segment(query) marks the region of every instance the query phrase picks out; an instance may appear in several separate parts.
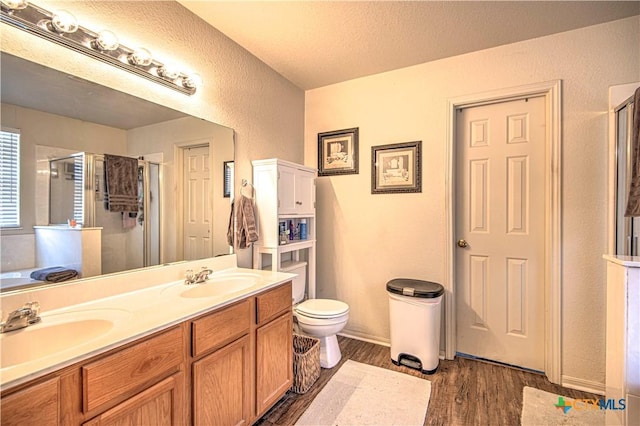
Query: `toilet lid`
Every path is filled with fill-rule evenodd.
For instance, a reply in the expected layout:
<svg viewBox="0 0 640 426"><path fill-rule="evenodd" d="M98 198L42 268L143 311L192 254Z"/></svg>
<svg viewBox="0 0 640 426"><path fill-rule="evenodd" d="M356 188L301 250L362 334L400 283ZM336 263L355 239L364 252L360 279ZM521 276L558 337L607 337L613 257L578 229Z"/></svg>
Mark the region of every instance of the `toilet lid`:
<svg viewBox="0 0 640 426"><path fill-rule="evenodd" d="M340 301L328 299L310 299L303 302L296 306L296 311L303 315L319 318L327 318L342 315L349 311L349 306L345 303Z"/></svg>

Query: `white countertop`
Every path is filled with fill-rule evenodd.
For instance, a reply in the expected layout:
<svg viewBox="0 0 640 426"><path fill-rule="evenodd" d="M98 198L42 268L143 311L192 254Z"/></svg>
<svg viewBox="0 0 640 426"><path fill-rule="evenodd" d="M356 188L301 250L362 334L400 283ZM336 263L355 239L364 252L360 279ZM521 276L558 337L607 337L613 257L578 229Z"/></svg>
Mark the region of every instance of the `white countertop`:
<svg viewBox="0 0 640 426"><path fill-rule="evenodd" d="M614 263L624 266L629 267L633 267L640 268L640 256L634 256L612 255L603 255L603 258L608 261Z"/></svg>
<svg viewBox="0 0 640 426"><path fill-rule="evenodd" d="M218 296L193 298L181 297L180 293L197 286L210 284L194 284L187 287L182 279L84 302L48 311L41 310L41 322L23 329L2 334L0 336L8 336L13 333L26 333L39 327L45 327L57 321L74 321L74 318L89 319L93 316L109 318L114 324L109 331L78 345L23 363L0 368L0 387L6 389L78 362L202 314L286 282L297 275L287 273L238 268L215 272L209 277L213 279L236 273L245 273L256 276L250 287ZM123 280L130 278L127 273L114 277ZM9 350L3 346L0 350Z"/></svg>

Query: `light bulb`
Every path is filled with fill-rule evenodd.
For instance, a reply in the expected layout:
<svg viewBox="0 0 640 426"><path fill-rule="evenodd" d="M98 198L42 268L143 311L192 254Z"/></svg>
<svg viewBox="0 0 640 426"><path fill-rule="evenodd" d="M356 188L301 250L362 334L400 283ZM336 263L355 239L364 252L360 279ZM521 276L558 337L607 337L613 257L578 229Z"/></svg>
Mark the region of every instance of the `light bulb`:
<svg viewBox="0 0 640 426"><path fill-rule="evenodd" d="M183 77L182 81L182 85L187 88L192 89L196 89L202 86L202 79L200 75L195 73Z"/></svg>
<svg viewBox="0 0 640 426"><path fill-rule="evenodd" d="M78 23L75 17L71 13L61 10L54 13L50 23L53 30L59 33L71 33L75 32L78 28Z"/></svg>
<svg viewBox="0 0 640 426"><path fill-rule="evenodd" d="M104 30L98 33L98 37L92 42L92 47L102 51L111 51L116 50L119 46L119 41L116 35L112 31Z"/></svg>
<svg viewBox="0 0 640 426"><path fill-rule="evenodd" d="M157 71L159 76L169 80L173 80L177 79L180 75L180 73L177 68L170 65L161 65L163 66L159 67Z"/></svg>
<svg viewBox="0 0 640 426"><path fill-rule="evenodd" d="M141 66L147 66L151 65L152 61L152 56L150 52L146 49L142 48L138 48L132 53L128 57L129 62L134 65Z"/></svg>
<svg viewBox="0 0 640 426"><path fill-rule="evenodd" d="M11 10L20 10L26 8L28 3L26 0L3 0L1 1L2 5Z"/></svg>

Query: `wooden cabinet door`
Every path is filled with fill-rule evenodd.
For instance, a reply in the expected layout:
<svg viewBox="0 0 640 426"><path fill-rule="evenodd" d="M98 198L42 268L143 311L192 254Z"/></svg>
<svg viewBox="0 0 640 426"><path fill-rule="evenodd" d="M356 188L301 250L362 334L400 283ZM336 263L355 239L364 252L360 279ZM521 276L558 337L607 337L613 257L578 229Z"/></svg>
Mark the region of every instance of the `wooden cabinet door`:
<svg viewBox="0 0 640 426"><path fill-rule="evenodd" d="M1 424L4 426L10 426L37 425L42 426L59 424L60 414L59 391L59 378L56 377L39 384L33 385L8 396L2 398L0 413L1 417Z"/></svg>
<svg viewBox="0 0 640 426"><path fill-rule="evenodd" d="M84 423L85 426L130 425L147 425L162 426L181 425L185 423L184 408L184 375L181 371L165 379L89 421Z"/></svg>
<svg viewBox="0 0 640 426"><path fill-rule="evenodd" d="M278 318L256 330L256 416L260 417L268 409L291 387L293 375L292 352L292 316L289 311Z"/></svg>
<svg viewBox="0 0 640 426"><path fill-rule="evenodd" d="M248 425L251 412L250 407L251 372L250 341L249 336L247 335L198 361L193 363L193 421L195 426L202 425Z"/></svg>

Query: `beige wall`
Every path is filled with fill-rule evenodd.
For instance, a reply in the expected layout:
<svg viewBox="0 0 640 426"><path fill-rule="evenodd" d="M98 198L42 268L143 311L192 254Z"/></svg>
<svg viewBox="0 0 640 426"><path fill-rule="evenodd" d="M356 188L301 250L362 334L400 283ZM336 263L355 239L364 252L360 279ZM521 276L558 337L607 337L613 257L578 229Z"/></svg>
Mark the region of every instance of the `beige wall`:
<svg viewBox="0 0 640 426"><path fill-rule="evenodd" d="M432 62L307 91L305 103L305 165L317 166L317 133L352 127L360 128L360 174L319 178L317 184L318 228L317 284L319 297L334 297L348 302L352 311L345 332L382 341L389 339L388 304L384 283L395 277L410 277L443 282L445 254L445 148L448 98L504 88L559 79L563 80L562 131L563 180L562 197L563 250L562 283L562 379L596 387L604 382L605 265L601 256L606 251L607 129L608 86L638 80L640 74L640 16L623 20ZM423 140L423 189L421 194L370 195L371 146L415 140Z"/></svg>
<svg viewBox="0 0 640 426"><path fill-rule="evenodd" d="M83 26L94 29L108 28L116 33L124 44L130 47L145 46L161 60L169 60L199 73L205 84L194 96L188 96L38 38L6 25L0 25L2 50L35 62L81 77L234 129L236 146L236 188L243 177L251 181L252 172L250 160L275 157L299 162L303 161L304 92L218 31L175 2L153 1L131 2L87 2L44 1L36 3L50 10L61 8L71 11ZM250 250L239 252L239 260L242 265L251 265Z"/></svg>

